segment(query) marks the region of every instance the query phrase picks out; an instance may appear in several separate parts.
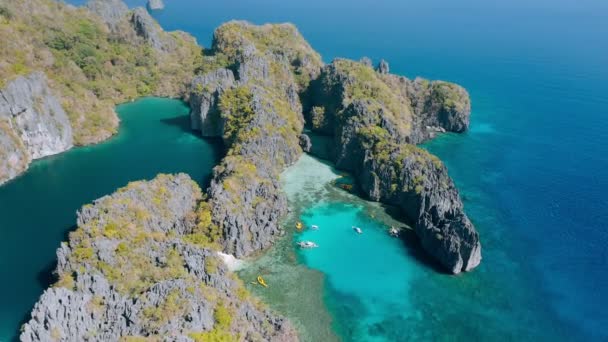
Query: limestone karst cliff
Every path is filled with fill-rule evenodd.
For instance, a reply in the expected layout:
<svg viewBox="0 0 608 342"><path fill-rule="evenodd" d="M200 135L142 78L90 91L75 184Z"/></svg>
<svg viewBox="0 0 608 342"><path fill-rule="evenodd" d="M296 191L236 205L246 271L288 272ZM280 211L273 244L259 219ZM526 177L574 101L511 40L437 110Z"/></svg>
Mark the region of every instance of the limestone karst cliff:
<svg viewBox="0 0 608 342"><path fill-rule="evenodd" d="M320 77L312 83L309 92L310 106L307 114L312 131L327 136L331 143L317 146L312 142L309 147L312 153L334 160L338 167L354 173L364 194L368 198L397 206L413 226L426 251L452 273L471 270L481 262L481 246L477 232L466 215L459 194L441 161L436 157L414 145L431 138L438 132L447 131L462 132L469 126L470 100L466 90L455 84L439 81L411 80L388 73L388 65L384 61L376 71L364 63L338 59L323 68Z"/></svg>
<svg viewBox="0 0 608 342"><path fill-rule="evenodd" d="M18 77L7 84L4 89L0 89L0 184L24 171L32 160L59 153L71 148L73 144L72 130L69 120L58 99L51 90L44 74L38 72Z"/></svg>
<svg viewBox="0 0 608 342"><path fill-rule="evenodd" d="M209 238L209 214L200 189L186 174L160 175L150 181L133 182L109 196L105 196L82 208L78 214L78 227L57 251L59 281L41 296L20 336L22 341L128 341L144 338L166 341L297 341L296 333L288 322L270 311L248 294L243 285L224 265L217 255L216 247Z"/></svg>
<svg viewBox="0 0 608 342"><path fill-rule="evenodd" d="M182 97L196 70L202 61L202 50L191 36L182 32L165 32L142 7L131 10L120 0L90 0L84 8L77 8L52 0L16 0L12 1L0 1L0 38L2 45L0 52L0 90L5 92L23 77L30 78L32 74L43 74L49 91L56 99L61 112L67 114L68 124L64 132L72 132L69 145L85 145L100 142L112 136L117 130L119 121L114 109L116 104L142 96L152 95L174 97ZM0 173L0 182L4 182L24 171L29 163L27 155L34 159L39 157L23 149L27 146L18 144L6 133L0 139L2 149L13 156L11 170ZM35 93L25 94L28 88L22 88L21 93L28 98L36 97ZM52 136L47 134L50 145L54 144ZM7 117L11 113L3 112L0 116ZM30 111L30 120L37 111ZM54 148L56 152L67 149Z"/></svg>
<svg viewBox="0 0 608 342"><path fill-rule="evenodd" d="M221 26L215 31L213 45L203 63L202 74L194 79L191 87L190 100L193 128L200 129L203 136L222 136L226 147L226 156L216 168L209 190L209 202L213 210L213 221L222 231L225 251L240 256L245 256L268 247L281 234L280 221L287 208L286 200L278 182L279 175L285 167L295 162L302 152L298 138L304 124L300 95L311 80L317 76L322 64L320 56L312 49L293 25L287 24L257 26L246 22L230 22Z"/></svg>

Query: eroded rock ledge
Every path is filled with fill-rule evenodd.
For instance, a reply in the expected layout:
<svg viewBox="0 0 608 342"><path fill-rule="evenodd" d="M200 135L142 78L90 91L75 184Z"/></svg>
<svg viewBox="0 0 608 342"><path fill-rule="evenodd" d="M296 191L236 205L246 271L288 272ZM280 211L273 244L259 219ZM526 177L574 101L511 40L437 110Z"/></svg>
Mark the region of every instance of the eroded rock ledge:
<svg viewBox="0 0 608 342"><path fill-rule="evenodd" d="M293 26L284 24L257 26L243 22L230 22L215 30L213 45L198 77L192 82L190 98L192 125L206 136L222 136L227 146L227 156L215 170L209 193L214 223L222 230L224 249L239 256L245 256L269 246L280 232L279 221L285 210L285 199L276 181L279 172L295 161L303 149L313 154L335 161L337 167L355 173L366 197L398 206L413 225L425 249L452 273L470 270L478 265L481 259L481 249L478 234L464 212L458 192L440 160L413 145L432 138L439 132L464 132L469 126L470 100L467 92L460 86L442 81L412 80L389 73L389 64L382 60L375 70L368 59L361 62L339 59L325 66ZM329 144L320 144L302 132L303 123L302 112L311 131L329 139Z"/></svg>
<svg viewBox="0 0 608 342"><path fill-rule="evenodd" d="M368 64L342 59L338 59L323 68L320 77L312 83L308 94L311 104L307 115L312 131L327 136L332 143L316 147L314 141L309 148L311 152L334 160L337 166L355 174L364 193L368 198L397 206L412 223L426 251L453 273L471 270L479 264L481 259L481 247L478 234L464 212L459 194L448 174L446 168L438 158L413 145L434 137L437 132L462 132L469 126L470 102L467 92L460 86L446 82L417 79L413 81L388 73L388 63L382 62L376 72Z"/></svg>
<svg viewBox="0 0 608 342"><path fill-rule="evenodd" d="M37 72L24 77L19 77L7 84L5 88L0 90L0 184L9 179L13 178L25 170L32 160L59 153L71 148L73 144L72 129L69 120L58 99L49 88L47 80L43 73Z"/></svg>
<svg viewBox="0 0 608 342"><path fill-rule="evenodd" d="M223 243L225 251L238 257L245 256L268 247L281 232L279 224L287 209L286 199L278 182L280 172L287 166L294 163L302 153L298 138L304 123L299 95L307 86L309 81L318 75L322 63L320 57L308 44L292 24L256 26L245 22L230 22L219 27L214 34L213 46L202 68L202 75L195 78L192 84L190 98L193 128L200 129L204 136L222 136L228 154L215 169L213 178L208 192L213 214L213 221L223 233Z"/></svg>
<svg viewBox="0 0 608 342"><path fill-rule="evenodd" d="M20 335L21 341L130 341L129 338L146 337L161 341L230 341L234 340L257 341L297 341L296 333L286 320L272 313L251 297L237 278L229 272L217 256L209 225L210 215L199 188L186 174L174 175L160 175L150 182L135 182L82 208L78 214L78 229L70 234L69 242L61 245L57 252L59 281L42 295Z"/></svg>

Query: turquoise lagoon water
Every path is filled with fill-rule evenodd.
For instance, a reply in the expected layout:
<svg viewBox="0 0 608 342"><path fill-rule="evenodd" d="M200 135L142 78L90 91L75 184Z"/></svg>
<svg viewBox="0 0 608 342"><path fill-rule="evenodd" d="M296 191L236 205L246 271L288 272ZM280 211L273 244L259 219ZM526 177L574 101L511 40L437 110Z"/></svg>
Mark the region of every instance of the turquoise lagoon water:
<svg viewBox="0 0 608 342"><path fill-rule="evenodd" d="M220 157L219 144L199 138L189 131L189 109L182 101L154 98L147 98L118 106L121 125L119 134L108 141L95 146L74 149L65 153L34 162L26 173L0 188L0 270L2 274L0 284L0 341L8 341L14 338L35 302L49 284L56 260L55 251L76 223L76 211L83 205L97 198L110 193L131 181L152 178L159 173L185 172L201 184L207 183L212 168Z"/></svg>
<svg viewBox="0 0 608 342"><path fill-rule="evenodd" d="M308 341L349 340L608 340L608 273L608 199L608 154L604 143L608 137L608 3L601 0L501 0L493 1L471 0L330 0L285 1L279 0L233 0L219 1L171 0L165 10L153 13L165 29L182 29L195 35L203 45L209 46L214 27L229 19L246 19L256 23L293 21L327 62L336 57L387 59L394 73L454 81L468 88L473 104L471 131L461 135L447 134L424 146L444 159L463 196L467 212L482 235L484 259L481 266L472 273L456 277L443 275L408 236L402 245L374 233L389 223L391 217L383 217L381 208L318 185L333 178L327 166L304 160L305 169L322 173L326 176L307 183L306 172L287 172L288 183L291 202L294 213L286 223L289 228L298 220L323 222L322 230L311 237L324 242L319 249L302 253L294 249L294 242L302 237L289 235L240 275L247 279L261 272L272 286L266 290L252 286L252 290L293 320ZM363 243L339 229L355 223L366 226ZM364 273L376 268L388 272L370 286ZM130 6L145 4L144 0L128 0ZM384 288L387 294L379 301L375 296ZM352 253L352 264L345 261ZM387 259L375 257L386 253Z"/></svg>

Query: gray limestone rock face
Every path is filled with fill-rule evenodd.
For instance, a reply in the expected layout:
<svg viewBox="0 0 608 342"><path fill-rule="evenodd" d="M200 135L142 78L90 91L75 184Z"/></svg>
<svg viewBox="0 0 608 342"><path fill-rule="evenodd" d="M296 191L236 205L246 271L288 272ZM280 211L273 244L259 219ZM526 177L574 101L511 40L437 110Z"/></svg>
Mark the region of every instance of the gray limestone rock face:
<svg viewBox="0 0 608 342"><path fill-rule="evenodd" d="M424 249L437 260L450 272L454 274L474 269L481 261L481 245L479 235L466 215L457 189L449 176L446 168L438 158L421 149L411 145L394 145L381 153L388 153L388 159L379 158L369 151L363 160L363 166L357 174L361 188L369 198L399 207L404 215L410 219Z"/></svg>
<svg viewBox="0 0 608 342"><path fill-rule="evenodd" d="M70 235L70 243L63 243L57 252L58 261L57 274L66 280L45 291L32 311L30 319L23 327L20 339L25 342L42 341L118 341L128 337L145 337L154 336L164 341L192 341L190 334L207 332L216 328L215 312L220 306L228 311L231 318L230 324L220 328L225 332L248 341L297 341L297 334L288 321L238 295L241 286L217 257L217 252L190 242L187 238L194 229L197 205L201 199L200 189L186 174L162 175L151 181L133 183L111 195L103 197L84 207L78 214L78 230Z"/></svg>
<svg viewBox="0 0 608 342"><path fill-rule="evenodd" d="M300 146L304 152L305 152L309 153L312 149L312 145L311 138L306 134L301 134L299 140Z"/></svg>
<svg viewBox="0 0 608 342"><path fill-rule="evenodd" d="M470 120L471 106L470 98L468 92L462 87L452 83L441 81L430 81L418 78L407 83L407 92L416 113L417 123L420 131L427 127L434 127L442 129L446 131L462 133L468 129Z"/></svg>
<svg viewBox="0 0 608 342"><path fill-rule="evenodd" d="M359 62L371 68L373 65L372 60L368 57L362 57Z"/></svg>
<svg viewBox="0 0 608 342"><path fill-rule="evenodd" d="M243 21L233 21L223 25L215 31L212 52L213 56L224 56L232 72L224 65L196 78L192 84L190 101L193 129L200 129L203 135L222 135L228 122L220 117L238 117L241 113L221 113L218 107L219 96L228 89L239 88L250 96L247 105L252 113L249 117L233 121L232 128L236 126L238 131L224 137L227 155L214 170L212 181L208 190L213 222L223 231L223 251L242 257L269 247L277 237L281 235L280 219L287 211L287 201L278 181L280 172L298 159L302 152L299 142L299 138L303 125L302 106L299 95L307 85L308 81L318 75L322 63L319 55L311 49L295 27L290 24L267 25L257 26ZM274 35L277 39L268 43L268 35Z"/></svg>
<svg viewBox="0 0 608 342"><path fill-rule="evenodd" d="M131 22L136 33L152 46L156 51L171 51L177 47L175 41L168 36L164 36L164 32L160 26L150 15L146 9L142 7L134 8L131 20Z"/></svg>
<svg viewBox="0 0 608 342"><path fill-rule="evenodd" d="M37 72L26 76L21 76L8 83L4 89L0 90L0 131L4 134L0 139L0 153L6 154L7 158L0 161L0 170L4 170L5 179L0 174L0 184L24 170L30 161L66 151L73 146L72 128L66 113L48 86L46 78L44 74Z"/></svg>
<svg viewBox="0 0 608 342"><path fill-rule="evenodd" d="M390 70L388 62L383 59L379 62L377 69L378 72L382 74L389 74L390 72Z"/></svg>
<svg viewBox="0 0 608 342"><path fill-rule="evenodd" d="M199 130L204 137L221 137L223 133L223 123L219 107L219 98L224 91L235 86L236 82L232 71L227 69L221 68L203 75L198 76L193 79L190 90L189 102L191 110L191 121L192 129Z"/></svg>
<svg viewBox="0 0 608 342"><path fill-rule="evenodd" d="M367 78L363 84L376 90L353 99L351 87L360 87L362 83L357 81L357 77L374 77L367 70L355 64L341 61L339 65L333 63L323 68L320 78L313 85L313 102L310 116L313 122L312 130L321 134L331 134L333 141L333 150L329 153L337 167L354 173L365 195L370 199L390 204L400 208L403 216L411 222L425 250L445 267L450 272L455 274L475 268L481 262L481 247L479 235L466 215L458 192L441 161L435 157L413 145L428 139L438 132L450 131L461 132L469 125L470 101L467 93L462 87L442 81L431 82L419 79L413 82L403 77L380 72L372 83ZM313 145L312 153L318 151Z"/></svg>
<svg viewBox="0 0 608 342"><path fill-rule="evenodd" d="M165 6L163 0L148 0L147 5L150 10L160 10L164 9Z"/></svg>
<svg viewBox="0 0 608 342"><path fill-rule="evenodd" d="M287 211L287 201L278 181L278 175L282 167L293 164L301 154L297 136L294 133L293 140L288 140L277 130L267 130L262 134L258 134L245 141L239 141L239 158L227 157L214 170L214 175L208 191L213 209L213 219L224 232L224 251L241 257L269 247L276 238L281 235L280 219ZM242 130L249 132L265 127L285 127L288 123L271 101L266 89L253 87L253 119ZM233 183L235 177L239 179L238 185Z"/></svg>
<svg viewBox="0 0 608 342"><path fill-rule="evenodd" d="M108 26L112 31L117 30L120 23L128 14L129 10L126 4L121 0L89 0L86 5L89 10L100 17Z"/></svg>

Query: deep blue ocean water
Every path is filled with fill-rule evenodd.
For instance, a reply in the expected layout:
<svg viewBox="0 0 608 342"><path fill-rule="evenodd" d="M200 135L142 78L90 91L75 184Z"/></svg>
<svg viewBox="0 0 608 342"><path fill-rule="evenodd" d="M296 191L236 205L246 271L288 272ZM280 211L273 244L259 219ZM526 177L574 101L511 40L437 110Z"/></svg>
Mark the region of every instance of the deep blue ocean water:
<svg viewBox="0 0 608 342"><path fill-rule="evenodd" d="M314 48L328 61L335 57L388 59L393 73L457 82L470 90L473 106L470 131L462 135L449 134L424 145L444 160L461 191L467 212L481 233L484 261L475 272L458 277L431 274L412 291L421 294L410 301L429 325L411 327L412 334L388 323L380 328L379 333L394 331L399 335L384 334L390 339L481 339L486 340L561 339L565 340L608 339L608 232L606 223L608 219L608 149L605 144L608 133L608 3L601 0L564 1L530 0L464 1L430 0L311 0L305 1L249 0L202 1L196 0L166 0L166 10L153 13L165 29L180 29L194 34L202 45L209 46L214 27L229 19L245 19L256 23L289 21L295 23ZM326 298L340 334L348 339L340 324L352 318L333 304L331 288ZM131 6L144 4L143 0L128 0ZM417 329L430 329L423 335Z"/></svg>

